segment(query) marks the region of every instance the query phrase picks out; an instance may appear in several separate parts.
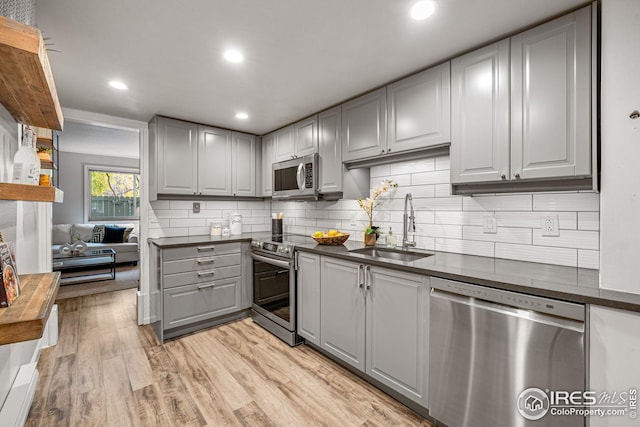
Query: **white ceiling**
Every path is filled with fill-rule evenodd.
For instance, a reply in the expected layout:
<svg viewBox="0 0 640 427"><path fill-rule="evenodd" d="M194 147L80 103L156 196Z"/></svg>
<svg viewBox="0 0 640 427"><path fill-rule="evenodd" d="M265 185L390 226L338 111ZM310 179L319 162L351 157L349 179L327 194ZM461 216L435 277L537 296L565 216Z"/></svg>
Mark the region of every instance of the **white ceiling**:
<svg viewBox="0 0 640 427"><path fill-rule="evenodd" d="M439 0L437 14L425 21L413 21L407 16L412 0L121 0L37 0L37 25L60 52L50 52L49 56L59 96L63 107L146 121L158 114L259 134L263 134L373 88L487 42L586 3L582 0ZM243 64L232 64L222 60L222 52L230 47L242 50L247 58ZM107 81L120 78L130 89L122 93L107 86ZM247 111L250 120L242 121L234 118L236 111Z"/></svg>

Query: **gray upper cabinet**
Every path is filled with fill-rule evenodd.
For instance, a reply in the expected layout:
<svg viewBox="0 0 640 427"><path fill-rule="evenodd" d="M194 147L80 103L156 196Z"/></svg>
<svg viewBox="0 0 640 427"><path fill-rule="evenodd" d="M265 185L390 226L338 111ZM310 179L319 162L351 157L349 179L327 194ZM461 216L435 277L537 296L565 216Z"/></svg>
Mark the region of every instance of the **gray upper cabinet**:
<svg viewBox="0 0 640 427"><path fill-rule="evenodd" d="M196 124L181 121L163 117L156 117L151 125L156 139L156 143L152 151L156 154L155 175L157 191L158 194L177 194L192 195L196 193L197 189L198 172L196 167L197 161L198 128Z"/></svg>
<svg viewBox="0 0 640 427"><path fill-rule="evenodd" d="M297 326L298 334L307 340L307 341L320 346L320 256L313 254L302 252L298 252L297 259Z"/></svg>
<svg viewBox="0 0 640 427"><path fill-rule="evenodd" d="M158 195L236 196L249 197L256 196L256 140L254 136L162 117L155 117L150 124L150 200L157 200Z"/></svg>
<svg viewBox="0 0 640 427"><path fill-rule="evenodd" d="M274 140L275 162L279 162L293 158L294 154L294 129L293 125L291 125L279 130L274 133Z"/></svg>
<svg viewBox="0 0 640 427"><path fill-rule="evenodd" d="M400 151L425 148L450 142L450 62L427 70L387 86L387 103L388 125L387 152L391 153Z"/></svg>
<svg viewBox="0 0 640 427"><path fill-rule="evenodd" d="M262 173L261 186L262 184L261 193L262 197L271 197L273 188L272 165L275 161L275 134L264 135L262 139L262 155L261 159L262 165L261 171Z"/></svg>
<svg viewBox="0 0 640 427"><path fill-rule="evenodd" d="M452 106L450 159L451 157L451 183L463 183L489 181L497 181L510 175L510 124L509 119L510 97L509 61L510 43L507 39L454 59L451 62L451 100Z"/></svg>
<svg viewBox="0 0 640 427"><path fill-rule="evenodd" d="M452 60L452 112L451 179L453 184L512 182L564 178L587 177L592 175L591 144L591 79L592 59L591 6L573 12L520 34Z"/></svg>
<svg viewBox="0 0 640 427"><path fill-rule="evenodd" d="M367 276L366 281L367 296L366 305L366 373L382 383L399 392L425 407L428 407L428 315L429 287L425 276L405 273L373 266L367 266L366 271Z"/></svg>
<svg viewBox="0 0 640 427"><path fill-rule="evenodd" d="M382 88L353 100L342 105L342 153L343 161L352 161L367 158L386 153L387 120L386 115L386 88Z"/></svg>
<svg viewBox="0 0 640 427"><path fill-rule="evenodd" d="M294 150L293 155L296 157L300 157L318 152L318 116L315 115L294 124Z"/></svg>
<svg viewBox="0 0 640 427"><path fill-rule="evenodd" d="M511 138L512 142L511 160L512 179L582 176L591 174L591 20L591 7L587 7L559 18L511 38L512 108L511 114L512 126Z"/></svg>
<svg viewBox="0 0 640 427"><path fill-rule="evenodd" d="M364 288L362 284L362 265L326 257L321 257L320 291L321 305L320 328L321 348L348 364L364 372L365 368L365 307Z"/></svg>
<svg viewBox="0 0 640 427"><path fill-rule="evenodd" d="M232 132L233 151L231 159L232 169L232 188L231 192L233 196L239 196L250 197L256 195L256 145L255 136L247 134Z"/></svg>
<svg viewBox="0 0 640 427"><path fill-rule="evenodd" d="M318 115L319 141L318 148L320 167L319 175L320 189L321 193L343 192L342 140L341 127L341 107L339 106L323 112Z"/></svg>
<svg viewBox="0 0 640 427"><path fill-rule="evenodd" d="M231 195L232 183L232 166L229 160L232 155L232 135L230 131L203 126L199 126L198 153L198 194L205 195L211 195L226 196Z"/></svg>

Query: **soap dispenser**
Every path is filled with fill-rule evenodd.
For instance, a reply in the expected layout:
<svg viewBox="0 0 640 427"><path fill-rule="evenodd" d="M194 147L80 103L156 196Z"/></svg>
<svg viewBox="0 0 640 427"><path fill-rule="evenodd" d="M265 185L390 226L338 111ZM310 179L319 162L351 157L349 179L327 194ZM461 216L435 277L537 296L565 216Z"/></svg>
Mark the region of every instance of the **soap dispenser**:
<svg viewBox="0 0 640 427"><path fill-rule="evenodd" d="M395 248L396 246L396 237L393 233L391 228L390 226L388 234L386 237L386 246L390 248Z"/></svg>

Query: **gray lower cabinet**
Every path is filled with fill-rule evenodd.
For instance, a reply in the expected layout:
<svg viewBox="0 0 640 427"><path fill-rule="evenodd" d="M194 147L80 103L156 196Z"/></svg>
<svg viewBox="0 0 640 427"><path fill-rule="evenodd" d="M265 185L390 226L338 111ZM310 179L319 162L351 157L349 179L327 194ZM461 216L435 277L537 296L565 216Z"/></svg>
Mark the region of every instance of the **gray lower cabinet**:
<svg viewBox="0 0 640 427"><path fill-rule="evenodd" d="M429 290L427 277L323 256L320 261L320 347L337 358L363 372L383 384L424 407L428 407L428 312Z"/></svg>
<svg viewBox="0 0 640 427"><path fill-rule="evenodd" d="M250 261L248 243L233 242L229 243L210 243L176 247L160 248L151 244L150 265L158 274L151 273L151 308L152 325L161 340L190 332L228 320L246 316L245 310L250 306Z"/></svg>
<svg viewBox="0 0 640 427"><path fill-rule="evenodd" d="M297 306L297 333L309 342L320 346L320 256L303 252L299 252L297 256Z"/></svg>

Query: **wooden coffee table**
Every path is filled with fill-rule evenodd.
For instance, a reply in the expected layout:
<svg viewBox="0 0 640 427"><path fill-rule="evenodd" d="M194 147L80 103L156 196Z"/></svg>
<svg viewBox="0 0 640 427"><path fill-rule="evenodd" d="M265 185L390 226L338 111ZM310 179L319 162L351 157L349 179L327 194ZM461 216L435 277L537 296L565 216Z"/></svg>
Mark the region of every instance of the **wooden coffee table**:
<svg viewBox="0 0 640 427"><path fill-rule="evenodd" d="M61 271L61 276L60 284L64 285L105 280L114 280L116 271L115 266L115 250L108 248L102 249L87 250L80 254L70 254L64 255L57 253L53 253L53 271Z"/></svg>

